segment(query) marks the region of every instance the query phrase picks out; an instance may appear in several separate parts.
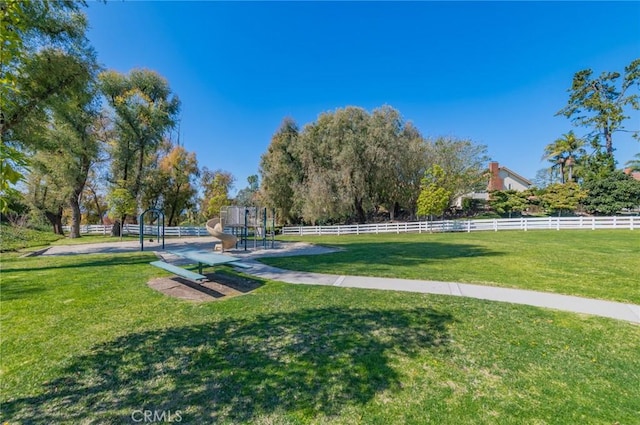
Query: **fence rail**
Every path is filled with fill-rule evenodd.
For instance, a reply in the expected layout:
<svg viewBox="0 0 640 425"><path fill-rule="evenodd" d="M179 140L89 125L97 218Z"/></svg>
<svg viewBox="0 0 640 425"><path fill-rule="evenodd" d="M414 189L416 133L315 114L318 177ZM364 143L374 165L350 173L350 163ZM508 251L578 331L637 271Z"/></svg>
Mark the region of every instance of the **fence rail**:
<svg viewBox="0 0 640 425"><path fill-rule="evenodd" d="M285 235L335 235L358 234L401 233L448 232L497 231L502 230L519 230L523 231L549 229L557 230L574 229L628 229L633 230L640 227L640 216L612 216L610 217L545 217L501 219L459 220L431 221L396 223L361 224L351 225L284 227L281 232Z"/></svg>
<svg viewBox="0 0 640 425"><path fill-rule="evenodd" d="M189 237L198 236L210 236L205 227L192 226L188 227L184 226L178 227L165 227L164 232L165 236ZM98 234L107 235L111 233L112 225L82 225L80 228L80 234ZM123 235L140 235L140 230L139 225L135 224L125 224L123 227ZM155 225L145 225L143 229L144 235L153 236L158 236L158 227ZM68 226L63 226L63 231L70 232L70 227Z"/></svg>

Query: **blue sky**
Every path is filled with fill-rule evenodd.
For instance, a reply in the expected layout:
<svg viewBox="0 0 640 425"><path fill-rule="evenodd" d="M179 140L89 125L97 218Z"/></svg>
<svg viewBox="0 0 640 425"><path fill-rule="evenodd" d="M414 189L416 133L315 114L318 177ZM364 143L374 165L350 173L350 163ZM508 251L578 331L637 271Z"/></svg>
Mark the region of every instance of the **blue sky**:
<svg viewBox="0 0 640 425"><path fill-rule="evenodd" d="M105 3L91 3L86 10L91 28L88 34L103 67L125 73L134 68L153 69L165 77L182 102L180 140L188 150L196 152L200 166L230 171L236 178L236 190L246 186L246 177L258 172L260 158L284 117L290 116L301 126L315 120L320 113L347 106L360 106L370 110L388 103L418 127L424 136L456 136L487 145L491 158L531 179L545 164L541 159L544 146L575 127L566 118L553 115L566 104L573 74L582 69L623 72L625 66L640 55L640 2L204 2L128 2L111 1ZM613 137L620 166L640 150L640 143L622 132ZM636 110L626 125L628 129L640 129L640 115ZM578 135L584 135L588 129L574 128Z"/></svg>

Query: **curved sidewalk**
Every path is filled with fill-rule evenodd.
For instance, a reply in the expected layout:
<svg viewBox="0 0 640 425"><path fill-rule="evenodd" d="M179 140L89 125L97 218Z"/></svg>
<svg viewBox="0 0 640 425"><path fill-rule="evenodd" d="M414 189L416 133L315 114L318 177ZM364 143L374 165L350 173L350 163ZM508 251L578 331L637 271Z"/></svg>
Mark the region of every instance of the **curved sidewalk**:
<svg viewBox="0 0 640 425"><path fill-rule="evenodd" d="M640 305L630 304L535 291L449 282L430 281L389 278L335 275L285 270L263 264L253 260L244 261L254 266L249 269L241 269L242 272L266 279L281 281L294 284L311 284L370 289L403 291L458 296L534 306L612 318L640 324Z"/></svg>
<svg viewBox="0 0 640 425"><path fill-rule="evenodd" d="M612 318L640 324L640 305L631 304L550 293L470 284L421 280L411 280L391 278L334 275L286 270L269 266L254 260L259 257L321 254L335 251L335 249L301 243L278 243L275 249L249 251L233 250L228 254L242 258L244 262L251 264L252 268L239 270L245 273L266 279L275 280L296 284L311 284L373 289L402 291L459 296L534 306ZM41 255L73 255L82 254L132 252L139 251L139 241L124 241L120 242L78 245L52 246ZM166 250L185 248L206 250L211 248L215 238L209 237L167 239ZM156 243L148 246L147 250L163 255L160 244Z"/></svg>

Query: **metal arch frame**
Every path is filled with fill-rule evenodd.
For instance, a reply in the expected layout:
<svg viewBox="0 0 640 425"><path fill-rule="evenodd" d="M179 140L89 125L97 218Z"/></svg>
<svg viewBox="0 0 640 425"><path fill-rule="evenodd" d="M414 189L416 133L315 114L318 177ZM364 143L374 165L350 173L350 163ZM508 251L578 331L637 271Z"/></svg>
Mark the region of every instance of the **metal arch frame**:
<svg viewBox="0 0 640 425"><path fill-rule="evenodd" d="M154 213L161 218L161 225L159 220L157 225L158 229L158 238L161 234L162 242L162 249L165 250L165 214L160 210L156 208L149 208L143 212L139 216L139 231L140 251L144 251L144 215L149 212L153 212ZM162 226L162 232L160 232L160 226Z"/></svg>

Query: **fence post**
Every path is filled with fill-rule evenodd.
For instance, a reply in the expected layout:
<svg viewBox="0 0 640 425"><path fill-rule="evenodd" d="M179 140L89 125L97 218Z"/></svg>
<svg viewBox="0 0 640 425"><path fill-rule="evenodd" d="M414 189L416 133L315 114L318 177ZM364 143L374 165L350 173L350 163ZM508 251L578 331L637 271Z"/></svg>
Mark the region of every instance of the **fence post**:
<svg viewBox="0 0 640 425"><path fill-rule="evenodd" d="M595 217L592 217L592 230L595 230L596 228L595 221Z"/></svg>
<svg viewBox="0 0 640 425"><path fill-rule="evenodd" d="M634 216L630 216L630 230L634 230Z"/></svg>
<svg viewBox="0 0 640 425"><path fill-rule="evenodd" d="M498 224L497 219L494 219L493 221L494 227L494 231L497 232L498 230Z"/></svg>
<svg viewBox="0 0 640 425"><path fill-rule="evenodd" d="M467 223L467 232L470 233L471 231L471 220L468 220Z"/></svg>
<svg viewBox="0 0 640 425"><path fill-rule="evenodd" d="M526 219L522 218L524 219L524 230L525 232L528 231L528 223L529 219L528 218Z"/></svg>

